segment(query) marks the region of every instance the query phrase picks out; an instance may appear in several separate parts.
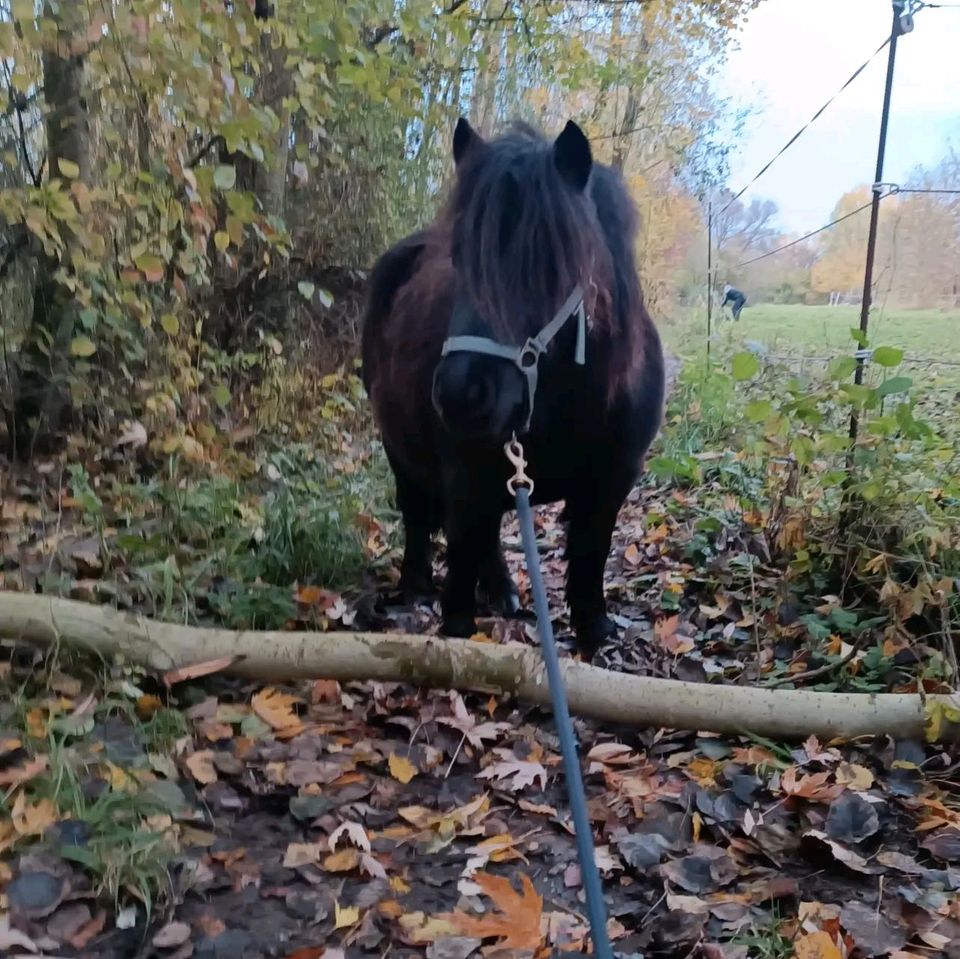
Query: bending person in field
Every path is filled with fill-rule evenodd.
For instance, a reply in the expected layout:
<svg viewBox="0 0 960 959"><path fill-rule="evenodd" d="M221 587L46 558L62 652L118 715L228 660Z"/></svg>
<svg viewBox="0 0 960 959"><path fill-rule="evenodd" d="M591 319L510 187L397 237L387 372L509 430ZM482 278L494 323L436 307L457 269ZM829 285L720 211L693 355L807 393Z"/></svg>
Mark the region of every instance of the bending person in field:
<svg viewBox="0 0 960 959"><path fill-rule="evenodd" d="M730 303L734 321L738 321L742 310L746 302L746 297L742 292L727 284L724 286L724 298L721 305L721 309Z"/></svg>

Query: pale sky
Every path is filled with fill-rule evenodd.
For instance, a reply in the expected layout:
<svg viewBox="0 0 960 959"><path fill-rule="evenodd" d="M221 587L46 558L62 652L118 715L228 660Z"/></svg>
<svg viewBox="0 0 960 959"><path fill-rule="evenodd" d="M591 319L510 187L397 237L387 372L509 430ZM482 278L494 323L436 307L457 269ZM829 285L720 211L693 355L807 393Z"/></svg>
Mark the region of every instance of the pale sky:
<svg viewBox="0 0 960 959"><path fill-rule="evenodd" d="M745 124L743 139L731 155L732 189L738 192L878 47L889 30L892 16L890 0L764 0L744 28L719 80L719 91L737 104L756 108ZM786 231L806 232L827 223L842 192L873 180L886 62L885 50L771 169L742 198L771 198L781 207L780 226ZM932 165L942 156L949 141L960 148L960 9L924 9L915 15L915 30L899 39L884 180L901 183L918 164Z"/></svg>

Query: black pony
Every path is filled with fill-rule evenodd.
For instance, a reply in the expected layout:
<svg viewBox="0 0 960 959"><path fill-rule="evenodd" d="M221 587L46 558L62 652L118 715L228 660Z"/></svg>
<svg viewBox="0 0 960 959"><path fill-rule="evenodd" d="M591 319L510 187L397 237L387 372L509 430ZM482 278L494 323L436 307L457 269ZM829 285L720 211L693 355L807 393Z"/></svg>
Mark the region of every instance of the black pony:
<svg viewBox="0 0 960 959"><path fill-rule="evenodd" d="M468 636L474 632L477 586L497 609L509 615L519 612L519 598L502 553L499 523L512 504L504 483L512 473L502 445L516 432L524 445L535 487L533 502L566 501L568 570L567 595L579 651L587 659L616 629L606 615L602 576L618 511L641 470L645 453L661 425L664 388L663 356L657 331L644 305L634 260L636 212L618 172L593 162L588 140L572 121L553 142L519 124L500 137L486 142L460 119L453 140L456 180L447 208L428 229L404 239L380 258L372 273L362 341L363 375L393 472L406 535L401 586L414 595L431 591L430 535L443 527L447 543L447 575L442 596L443 628L447 635Z"/></svg>

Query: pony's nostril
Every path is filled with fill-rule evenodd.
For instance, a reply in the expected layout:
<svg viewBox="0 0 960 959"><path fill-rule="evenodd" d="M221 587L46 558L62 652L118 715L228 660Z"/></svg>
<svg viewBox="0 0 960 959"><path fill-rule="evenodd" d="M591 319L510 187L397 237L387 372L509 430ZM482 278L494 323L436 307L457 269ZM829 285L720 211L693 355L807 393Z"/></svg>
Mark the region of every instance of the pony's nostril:
<svg viewBox="0 0 960 959"><path fill-rule="evenodd" d="M483 412L492 405L493 392L492 385L487 377L478 377L473 379L468 388L466 397L468 410L475 415Z"/></svg>

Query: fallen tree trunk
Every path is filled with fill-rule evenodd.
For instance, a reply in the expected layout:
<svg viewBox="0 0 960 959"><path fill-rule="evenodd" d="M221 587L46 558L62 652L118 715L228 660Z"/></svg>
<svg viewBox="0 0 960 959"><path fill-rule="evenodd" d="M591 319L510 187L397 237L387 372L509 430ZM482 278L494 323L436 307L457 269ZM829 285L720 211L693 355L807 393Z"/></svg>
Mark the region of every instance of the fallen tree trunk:
<svg viewBox="0 0 960 959"><path fill-rule="evenodd" d="M508 693L533 704L549 705L550 698L539 650L519 644L497 644L401 634L236 631L159 623L138 615L69 600L0 592L0 637L51 646L62 643L86 648L106 657L118 653L148 668L164 671L225 657L241 657L228 668L232 674L262 681L307 679L404 681L436 688ZM616 673L568 660L562 663L572 712L585 717L624 724L732 733L751 732L769 737L796 738L813 734L821 738L890 734L900 738L923 738L927 716L932 708L955 717L960 709L960 697L901 694L850 694L762 689L729 685L690 683ZM960 724L945 720L938 725L940 741L960 741Z"/></svg>

